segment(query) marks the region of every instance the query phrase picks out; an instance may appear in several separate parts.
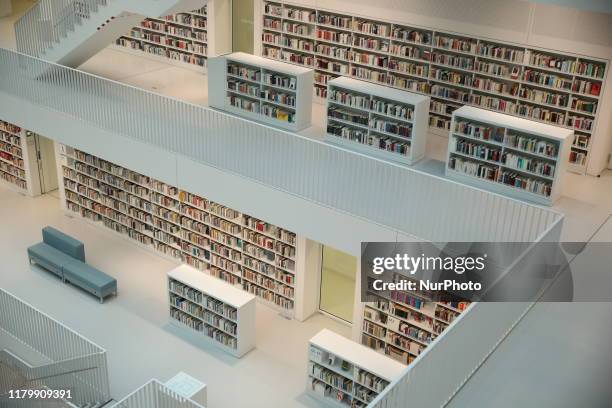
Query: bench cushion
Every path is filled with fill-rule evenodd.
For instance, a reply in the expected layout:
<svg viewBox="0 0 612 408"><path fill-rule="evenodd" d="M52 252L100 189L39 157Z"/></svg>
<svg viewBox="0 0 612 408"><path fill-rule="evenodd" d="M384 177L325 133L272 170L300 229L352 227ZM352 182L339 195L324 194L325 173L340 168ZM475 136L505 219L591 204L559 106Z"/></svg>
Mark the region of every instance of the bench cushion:
<svg viewBox="0 0 612 408"><path fill-rule="evenodd" d="M76 260L67 263L62 267L64 278L74 284L99 296L103 297L116 291L117 285L115 279L103 272L86 264Z"/></svg>
<svg viewBox="0 0 612 408"><path fill-rule="evenodd" d="M62 276L62 267L66 264L75 260L71 257L51 246L41 242L28 248L28 254L29 258L33 259L42 266L61 276Z"/></svg>
<svg viewBox="0 0 612 408"><path fill-rule="evenodd" d="M66 254L75 259L85 262L85 257L84 244L81 242L71 237L52 227L48 226L42 229L43 242L48 245Z"/></svg>

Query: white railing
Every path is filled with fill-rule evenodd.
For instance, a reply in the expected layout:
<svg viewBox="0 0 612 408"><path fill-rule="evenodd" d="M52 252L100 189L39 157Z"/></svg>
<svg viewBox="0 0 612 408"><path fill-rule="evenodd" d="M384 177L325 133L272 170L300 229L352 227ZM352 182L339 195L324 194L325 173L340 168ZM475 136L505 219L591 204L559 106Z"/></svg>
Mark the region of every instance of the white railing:
<svg viewBox="0 0 612 408"><path fill-rule="evenodd" d="M111 399L106 355L106 351L52 318L0 288L0 344L0 363L17 371L27 382L53 389L72 389L73 402L83 405L94 403L105 403ZM8 336L27 349L28 352L33 352L47 363L37 366L31 366L19 359L15 354L19 350L10 350L11 345L2 344L2 335Z"/></svg>
<svg viewBox="0 0 612 408"><path fill-rule="evenodd" d="M153 379L117 403L113 408L205 408L197 403L176 393L157 380Z"/></svg>
<svg viewBox="0 0 612 408"><path fill-rule="evenodd" d="M382 225L405 234L436 242L457 241L534 241L562 217L558 213L464 185L409 168L372 158L292 133L279 130L204 107L191 104L0 48L0 92L63 114L68 117L166 150L219 169Z"/></svg>
<svg viewBox="0 0 612 408"><path fill-rule="evenodd" d="M99 7L107 4L107 0L38 0L15 24L15 32L18 51L34 56L41 56L49 48L57 43L85 19L89 19L92 13L96 12Z"/></svg>
<svg viewBox="0 0 612 408"><path fill-rule="evenodd" d="M548 287L544 284L534 292L532 301L520 302L479 302L471 304L467 310L456 318L446 330L432 342L414 362L408 366L400 377L393 382L368 405L369 408L397 408L405 406L435 408L446 406L461 388L530 310L534 303ZM538 242L559 242L563 222L557 222L539 238ZM541 261L536 245L530 245L528 249L520 255L520 260L525 262L531 257ZM521 272L524 262L513 261L505 276L511 278Z"/></svg>

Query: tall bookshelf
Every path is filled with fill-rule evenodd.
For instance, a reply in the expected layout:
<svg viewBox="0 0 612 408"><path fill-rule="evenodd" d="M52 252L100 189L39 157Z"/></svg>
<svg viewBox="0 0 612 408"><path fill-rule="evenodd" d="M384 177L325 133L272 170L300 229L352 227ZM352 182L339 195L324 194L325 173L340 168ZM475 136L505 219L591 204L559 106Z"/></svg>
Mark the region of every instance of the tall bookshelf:
<svg viewBox="0 0 612 408"><path fill-rule="evenodd" d="M18 191L23 193L27 193L28 189L25 160L24 159L26 155L24 145L25 134L21 128L8 122L0 121L0 178L5 184Z"/></svg>
<svg viewBox="0 0 612 408"><path fill-rule="evenodd" d="M403 364L409 364L421 354L437 336L441 334L450 324L455 319L469 306L469 302L438 302L432 301L424 294L419 294L412 292L394 291L388 296L375 292L367 291L367 300L362 307L361 343L379 353L384 354Z"/></svg>
<svg viewBox="0 0 612 408"><path fill-rule="evenodd" d="M324 329L310 339L308 354L308 369L307 390L308 394L322 401L334 406L356 408L365 407L395 379L399 377L405 366L386 358L359 344L343 337L327 329Z"/></svg>
<svg viewBox="0 0 612 408"><path fill-rule="evenodd" d="M168 302L170 321L175 324L192 330L197 336L196 338L212 344L237 357L241 357L255 347L256 337L256 320L255 297L207 275L187 265L182 265L168 272L167 277Z"/></svg>
<svg viewBox="0 0 612 408"><path fill-rule="evenodd" d="M298 131L311 126L313 70L274 61L264 58L239 52L210 59L208 75L209 102L210 106L274 126L294 131Z"/></svg>
<svg viewBox="0 0 612 408"><path fill-rule="evenodd" d="M159 18L148 18L143 20L139 26L134 27L127 33L116 40L116 45L150 54L174 61L185 63L198 67L206 67L207 63L209 43L209 30L208 7L204 6L200 9L190 12L180 13Z"/></svg>
<svg viewBox="0 0 612 408"><path fill-rule="evenodd" d="M572 142L573 132L567 129L472 107L465 106L454 111L450 134L446 168L447 177L513 197L551 206L561 194L569 149Z"/></svg>
<svg viewBox="0 0 612 408"><path fill-rule="evenodd" d="M544 50L450 33L319 8L306 7L287 2L262 0L261 40L263 56L313 68L315 72L314 94L325 99L327 95L327 82L339 76L348 76L431 96L429 124L432 131L443 134L448 132L454 110L465 104L565 127L576 132L571 148L569 170L585 173L599 112L597 108L602 96L607 67L607 61Z"/></svg>
<svg viewBox="0 0 612 408"><path fill-rule="evenodd" d="M341 76L328 82L326 114L326 140L364 153L410 165L415 163L424 157L426 149L429 97L386 87Z"/></svg>
<svg viewBox="0 0 612 408"><path fill-rule="evenodd" d="M146 247L173 259L178 260L254 295L288 316L294 316L295 302L302 302L297 287L304 284L305 274L300 257L305 256L306 240L289 231L189 192L68 146L60 145L64 205L69 214L75 214L112 230Z"/></svg>

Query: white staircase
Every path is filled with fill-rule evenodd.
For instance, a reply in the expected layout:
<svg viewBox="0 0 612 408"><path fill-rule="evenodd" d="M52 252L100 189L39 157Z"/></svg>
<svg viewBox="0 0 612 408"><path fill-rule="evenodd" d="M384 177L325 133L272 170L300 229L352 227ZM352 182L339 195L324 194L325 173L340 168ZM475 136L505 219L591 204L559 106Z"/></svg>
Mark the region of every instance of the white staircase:
<svg viewBox="0 0 612 408"><path fill-rule="evenodd" d="M208 0L40 0L23 16L14 24L18 51L66 66L77 67L136 25L146 17L160 17L181 12L193 11L204 6Z"/></svg>

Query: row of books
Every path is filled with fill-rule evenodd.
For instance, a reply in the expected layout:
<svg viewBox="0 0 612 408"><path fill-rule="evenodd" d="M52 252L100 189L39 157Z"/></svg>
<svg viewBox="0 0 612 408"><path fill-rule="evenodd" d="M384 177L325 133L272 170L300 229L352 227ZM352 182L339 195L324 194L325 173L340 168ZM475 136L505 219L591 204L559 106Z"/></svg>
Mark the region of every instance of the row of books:
<svg viewBox="0 0 612 408"><path fill-rule="evenodd" d="M532 51L529 57L529 64L556 70L571 74L577 74L602 79L604 75L604 65L578 59L558 56Z"/></svg>
<svg viewBox="0 0 612 408"><path fill-rule="evenodd" d="M203 270L217 266L215 271L229 281L229 274L222 274L220 268L224 268L239 279L243 272L242 263L246 263L245 257L241 255L243 248L241 236L243 230L248 231L247 227L263 228L263 222L206 199L133 172L82 152L75 150L73 155L84 161L74 163L97 179L92 178L76 172L70 173L70 169L64 168L64 176L76 179L85 187L90 185L100 192L94 197L116 209L120 203L112 198L120 198L134 207L128 210L130 217L120 218L120 214L110 213L106 208L100 208L102 214L108 215L130 228L124 233L129 234L131 229L137 229L143 236L133 235L146 244L163 249L165 253L172 252L174 256ZM268 275L288 284L294 284L294 275L295 261L278 255L278 259L274 259ZM296 242L295 234L267 223L266 231L274 233L279 236L273 247L282 254L295 256L295 248L286 242ZM176 212L154 204L138 196L133 196L121 188L136 189L143 196L175 208ZM85 161L106 169L109 173L103 172L92 166L85 167ZM139 182L142 186L112 175L111 172ZM101 184L98 179L103 179L118 186ZM288 297L293 294L290 290L283 289L282 293ZM172 196L165 197L156 191L164 191ZM291 302L280 302L286 305L293 307ZM180 209L176 209L175 201L180 203ZM162 234L158 234L153 226L157 227ZM170 251L167 247L175 248L177 252ZM179 225L187 229L176 230ZM253 262L264 263L250 257ZM159 219L151 218L155 214ZM158 244L167 244L165 248ZM260 282L257 277L254 282Z"/></svg>
<svg viewBox="0 0 612 408"><path fill-rule="evenodd" d="M452 155L449 159L449 168L456 171L472 176L507 185L536 194L549 197L552 190L552 185L550 182L531 177L508 170L503 170L496 166L493 166Z"/></svg>
<svg viewBox="0 0 612 408"><path fill-rule="evenodd" d="M207 64L205 55L199 55L185 52L180 50L170 49L165 47L152 44L144 43L139 40L122 37L116 40L116 44L122 46L173 60L201 67L205 67Z"/></svg>

